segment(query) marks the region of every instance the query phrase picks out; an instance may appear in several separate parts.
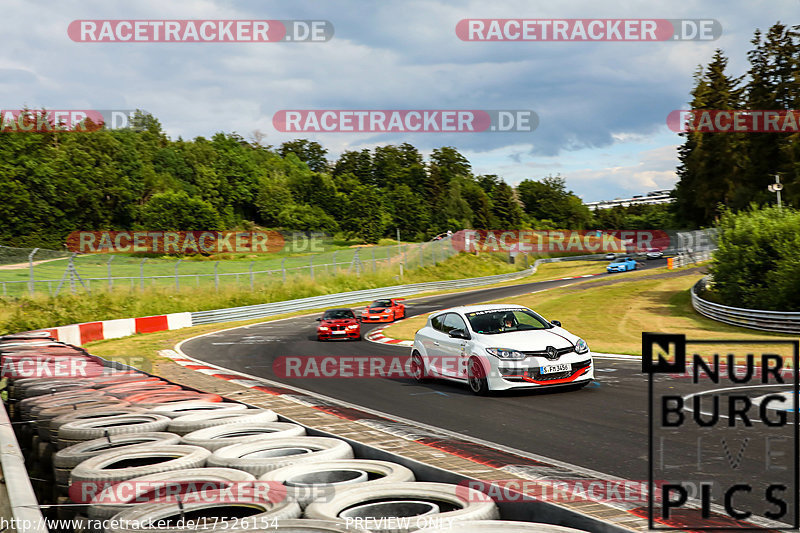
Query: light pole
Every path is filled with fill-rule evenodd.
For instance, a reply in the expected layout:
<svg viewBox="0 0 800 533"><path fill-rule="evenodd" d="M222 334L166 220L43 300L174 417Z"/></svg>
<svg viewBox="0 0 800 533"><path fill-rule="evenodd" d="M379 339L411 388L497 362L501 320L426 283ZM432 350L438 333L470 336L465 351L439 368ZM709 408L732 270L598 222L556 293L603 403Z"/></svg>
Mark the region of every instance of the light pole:
<svg viewBox="0 0 800 533"><path fill-rule="evenodd" d="M775 192L777 196L777 205L779 209L782 209L781 193L780 191L784 188L780 181L779 175L775 174L775 184L770 184L767 189L771 192Z"/></svg>

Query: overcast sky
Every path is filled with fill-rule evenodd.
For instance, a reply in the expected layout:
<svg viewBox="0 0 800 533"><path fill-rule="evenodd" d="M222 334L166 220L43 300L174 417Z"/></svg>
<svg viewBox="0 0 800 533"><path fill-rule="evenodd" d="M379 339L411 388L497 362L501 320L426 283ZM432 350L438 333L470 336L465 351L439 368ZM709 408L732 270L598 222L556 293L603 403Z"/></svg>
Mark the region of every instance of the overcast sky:
<svg viewBox="0 0 800 533"><path fill-rule="evenodd" d="M496 173L512 184L560 173L570 187L587 202L670 188L675 183L676 149L682 139L668 129L664 120L671 110L686 108L694 70L721 47L731 59L731 72L738 75L747 70L746 54L755 28L766 29L777 21L795 24L800 7L798 0L726 1L619 1L615 3L580 0L555 2L528 0L461 1L355 0L135 0L2 0L3 31L0 35L0 109L38 108L63 109L145 109L158 117L170 137L210 136L219 131L236 132L249 139L257 129L265 135L263 143L275 145L299 136L274 130L272 114L284 109L532 109L541 121L533 133L318 133L301 135L320 142L334 159L343 150L409 142L427 154L436 146L454 146L470 159L476 173ZM335 36L325 43L83 43L70 41L66 28L77 19L307 19L331 21ZM716 19L722 24L722 37L711 42L464 42L455 34L456 23L464 18L623 18Z"/></svg>

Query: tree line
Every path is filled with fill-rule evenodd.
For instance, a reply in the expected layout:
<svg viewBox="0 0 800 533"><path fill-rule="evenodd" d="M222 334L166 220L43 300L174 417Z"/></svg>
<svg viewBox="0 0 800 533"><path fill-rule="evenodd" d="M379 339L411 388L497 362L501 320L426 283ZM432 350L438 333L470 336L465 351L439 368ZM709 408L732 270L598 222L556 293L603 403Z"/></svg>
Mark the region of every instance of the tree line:
<svg viewBox="0 0 800 533"><path fill-rule="evenodd" d="M775 203L775 194L767 190L778 174L784 186L783 200L791 205L800 206L800 133L771 133L686 131L681 133L685 140L679 150L678 183L674 192L676 199L676 216L695 225L711 225L727 209L742 210L752 203L763 205ZM800 27L776 23L764 33L756 31L751 41L753 47L747 53L749 68L739 77L728 72L729 58L719 48L708 64L697 68L689 107L694 110L799 110L800 103Z"/></svg>
<svg viewBox="0 0 800 533"><path fill-rule="evenodd" d="M133 128L90 132L0 133L0 244L62 248L66 235L75 230L216 230L259 227L328 232L367 242L394 236L397 228L403 240L425 240L443 232L464 229L570 229L626 227L627 222L657 228L665 209L652 209L649 215L621 210L592 214L559 176L525 180L514 189L498 175L475 175L467 158L452 147L435 148L426 160L417 148L407 143L344 152L334 160L327 159L327 151L317 142L299 139L273 147L234 134L218 133L209 138L170 140L154 116L138 116Z"/></svg>

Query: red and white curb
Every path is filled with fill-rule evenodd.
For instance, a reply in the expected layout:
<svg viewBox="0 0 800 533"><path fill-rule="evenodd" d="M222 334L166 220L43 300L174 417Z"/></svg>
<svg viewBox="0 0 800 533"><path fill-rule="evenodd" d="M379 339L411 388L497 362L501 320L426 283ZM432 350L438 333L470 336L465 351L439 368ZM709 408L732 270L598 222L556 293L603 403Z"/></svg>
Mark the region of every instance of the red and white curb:
<svg viewBox="0 0 800 533"><path fill-rule="evenodd" d="M155 316L98 321L37 330L46 333L56 340L68 344L79 346L92 341L125 337L139 333L148 333L179 329L192 326L191 312L182 312Z"/></svg>
<svg viewBox="0 0 800 533"><path fill-rule="evenodd" d="M413 341L395 339L385 336L382 332L387 326L381 327L370 331L365 337L365 339L371 342L409 347L413 346Z"/></svg>

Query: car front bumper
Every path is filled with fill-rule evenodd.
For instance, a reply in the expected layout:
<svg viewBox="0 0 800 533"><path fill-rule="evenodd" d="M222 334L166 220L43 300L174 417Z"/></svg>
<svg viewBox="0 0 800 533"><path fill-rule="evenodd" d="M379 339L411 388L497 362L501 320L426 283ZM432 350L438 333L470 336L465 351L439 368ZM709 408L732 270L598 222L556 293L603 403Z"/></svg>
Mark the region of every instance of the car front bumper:
<svg viewBox="0 0 800 533"><path fill-rule="evenodd" d="M318 329L317 335L319 340L339 340L358 339L360 336L360 328L358 329L350 330L346 330L342 333L335 332L329 331L319 331Z"/></svg>
<svg viewBox="0 0 800 533"><path fill-rule="evenodd" d="M571 354L554 361L545 360L541 358L531 358L523 361L511 362L506 361L493 363L493 368L487 379L490 390L504 390L520 388L532 388L566 386L594 380L594 364L590 351L584 354ZM571 367L568 371L555 372L547 374L541 374L541 367L565 363Z"/></svg>
<svg viewBox="0 0 800 533"><path fill-rule="evenodd" d="M374 323L389 322L393 321L393 315L386 316L380 315L362 315L362 322L367 323Z"/></svg>

